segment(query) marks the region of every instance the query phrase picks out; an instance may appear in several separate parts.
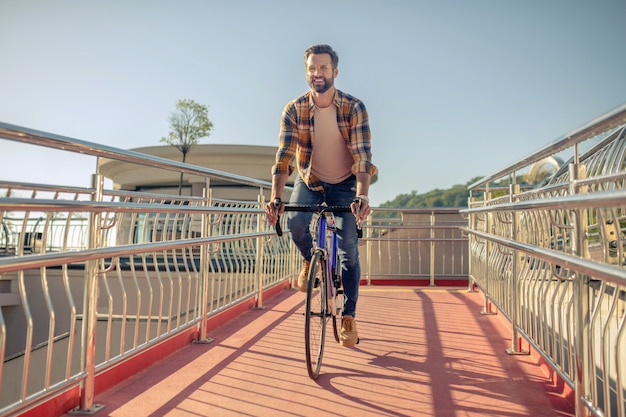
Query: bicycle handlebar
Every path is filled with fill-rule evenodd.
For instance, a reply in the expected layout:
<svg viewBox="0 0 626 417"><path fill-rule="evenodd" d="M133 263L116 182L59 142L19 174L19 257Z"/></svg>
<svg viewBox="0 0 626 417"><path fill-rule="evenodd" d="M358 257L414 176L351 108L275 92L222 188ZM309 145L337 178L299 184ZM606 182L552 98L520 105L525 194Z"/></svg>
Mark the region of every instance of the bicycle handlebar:
<svg viewBox="0 0 626 417"><path fill-rule="evenodd" d="M334 213L347 212L351 212L351 206L337 206L315 205L284 205L284 211L303 212L312 212L317 213L330 212Z"/></svg>
<svg viewBox="0 0 626 417"><path fill-rule="evenodd" d="M351 206L328 206L319 204L317 205L284 205L284 211L299 212L308 212L319 213L319 214L327 212L334 213L347 213L351 212ZM280 216L279 216L276 223L275 227L277 235L282 237L283 233L280 224ZM358 238L362 238L362 230L357 224L357 232Z"/></svg>

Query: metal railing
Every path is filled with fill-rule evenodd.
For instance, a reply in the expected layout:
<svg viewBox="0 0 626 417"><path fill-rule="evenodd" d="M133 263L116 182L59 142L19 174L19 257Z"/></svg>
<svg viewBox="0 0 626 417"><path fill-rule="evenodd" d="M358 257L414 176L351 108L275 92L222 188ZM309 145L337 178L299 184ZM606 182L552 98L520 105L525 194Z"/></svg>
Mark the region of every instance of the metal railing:
<svg viewBox="0 0 626 417"><path fill-rule="evenodd" d="M362 268L362 272L368 284L376 283L381 284L446 285L468 285L468 238L462 232L461 228L467 225L467 221L460 215L457 208L394 209L386 208L374 208L373 213L364 227L365 233L361 243L360 253Z"/></svg>
<svg viewBox="0 0 626 417"><path fill-rule="evenodd" d="M524 353L521 341L527 340L574 390L577 417L589 415L613 417L626 415L626 403L626 104L568 134L535 153L471 185L469 209L461 211L468 219L470 277L485 293L484 313L490 313L492 303L512 322L510 354ZM529 178L547 158L567 161L557 170L542 178Z"/></svg>
<svg viewBox="0 0 626 417"><path fill-rule="evenodd" d="M256 307L262 307L264 290L294 279L301 266L301 259L288 237L280 238L267 228L262 208L269 183L106 146L0 123L0 137L83 154L187 173L206 178L204 196L190 197L104 189L102 176L96 173L89 188L0 181L0 380L0 416L15 416L80 385L80 405L74 413L92 414L101 407L94 402L96 377L135 357L166 340L193 330L196 342L208 342L207 319L246 300L253 300ZM366 236L361 243L362 271L368 283L415 283L442 285L454 278L467 283L467 240L458 230L465 223L456 209L404 210L376 209L365 226ZM210 183L213 178L258 188L257 201L233 201L212 198Z"/></svg>
<svg viewBox="0 0 626 417"><path fill-rule="evenodd" d="M1 138L191 174L206 178L205 196L185 197L122 191L104 190L102 175L94 174L91 188L0 182L0 331L0 415L15 415L75 386L81 386L80 412L89 413L98 410L94 400L94 382L97 375L167 339L196 328L198 342L207 340L206 321L212 316L246 299L253 299L258 307L262 306L263 290L293 277L293 251L287 240L278 238L265 228L263 205L264 193L271 183L65 137L0 123ZM213 178L258 188L258 201L248 202L218 200L211 198L209 184Z"/></svg>

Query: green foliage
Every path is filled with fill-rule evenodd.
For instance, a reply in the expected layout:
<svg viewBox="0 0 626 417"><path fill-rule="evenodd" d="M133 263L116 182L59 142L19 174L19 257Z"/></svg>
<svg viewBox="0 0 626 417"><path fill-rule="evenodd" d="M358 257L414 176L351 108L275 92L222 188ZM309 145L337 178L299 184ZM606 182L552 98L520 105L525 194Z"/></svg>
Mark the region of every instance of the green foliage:
<svg viewBox="0 0 626 417"><path fill-rule="evenodd" d="M196 145L201 138L209 136L214 124L208 119L208 106L197 104L194 100L184 99L176 102L176 109L169 118L170 131L167 137L162 137L160 141L175 147L182 153L182 162L185 163L187 154L191 151L192 147ZM181 171L178 190L180 196L182 193L183 174Z"/></svg>
<svg viewBox="0 0 626 417"><path fill-rule="evenodd" d="M208 119L208 107L197 103L193 100L187 99L183 99L176 102L176 110L169 117L170 132L167 137L162 137L161 141L177 148L183 155L182 161L185 162L186 156L194 145L196 145L201 138L209 136L214 124Z"/></svg>
<svg viewBox="0 0 626 417"><path fill-rule="evenodd" d="M381 204L380 207L385 208L423 208L446 207L459 207L457 208L467 207L469 195L468 186L480 180L483 177L477 177L467 182L465 185L455 185L446 190L436 189L423 194L418 194L414 190L409 194L401 194L395 197L395 199Z"/></svg>

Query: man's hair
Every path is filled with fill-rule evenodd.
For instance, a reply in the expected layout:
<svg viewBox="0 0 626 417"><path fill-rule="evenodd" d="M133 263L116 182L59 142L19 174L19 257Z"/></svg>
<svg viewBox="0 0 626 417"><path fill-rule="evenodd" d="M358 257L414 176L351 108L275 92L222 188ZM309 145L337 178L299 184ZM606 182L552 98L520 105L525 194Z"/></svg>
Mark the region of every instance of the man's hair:
<svg viewBox="0 0 626 417"><path fill-rule="evenodd" d="M321 54L326 53L330 55L333 68L337 68L339 59L337 53L333 50L331 46L324 44L314 45L309 47L305 52L304 56L305 66L307 60L310 55L315 54Z"/></svg>

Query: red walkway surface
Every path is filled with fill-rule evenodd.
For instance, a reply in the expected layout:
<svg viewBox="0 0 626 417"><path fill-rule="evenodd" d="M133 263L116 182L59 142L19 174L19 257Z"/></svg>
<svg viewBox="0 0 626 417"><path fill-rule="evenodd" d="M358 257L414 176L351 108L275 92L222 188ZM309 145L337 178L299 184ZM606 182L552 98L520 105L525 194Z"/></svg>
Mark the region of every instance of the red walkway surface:
<svg viewBox="0 0 626 417"><path fill-rule="evenodd" d="M95 399L106 407L95 415L112 417L283 416L433 416L441 417L488 416L522 417L574 416L573 408L560 393L559 387L539 364L536 355L507 355L506 350L510 345L510 333L499 316L479 314L482 308L482 294L459 289L362 287L357 316L361 343L353 348L340 347L335 341L329 328L321 374L317 381L310 380L305 367L303 326L303 293L286 290L267 300L265 309L248 311L211 332L213 343L188 345Z"/></svg>

